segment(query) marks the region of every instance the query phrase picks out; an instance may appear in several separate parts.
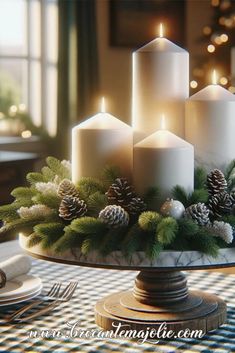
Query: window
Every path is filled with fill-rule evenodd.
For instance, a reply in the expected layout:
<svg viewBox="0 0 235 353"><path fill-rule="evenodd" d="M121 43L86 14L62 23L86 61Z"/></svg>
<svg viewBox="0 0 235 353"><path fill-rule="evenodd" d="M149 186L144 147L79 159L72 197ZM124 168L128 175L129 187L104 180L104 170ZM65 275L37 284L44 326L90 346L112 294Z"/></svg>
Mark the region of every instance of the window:
<svg viewBox="0 0 235 353"><path fill-rule="evenodd" d="M33 122L39 127L42 123L52 137L56 134L57 126L57 73L58 51L58 0L0 0L0 101L2 105L10 103L15 104L20 104L23 110L25 106L32 117Z"/></svg>

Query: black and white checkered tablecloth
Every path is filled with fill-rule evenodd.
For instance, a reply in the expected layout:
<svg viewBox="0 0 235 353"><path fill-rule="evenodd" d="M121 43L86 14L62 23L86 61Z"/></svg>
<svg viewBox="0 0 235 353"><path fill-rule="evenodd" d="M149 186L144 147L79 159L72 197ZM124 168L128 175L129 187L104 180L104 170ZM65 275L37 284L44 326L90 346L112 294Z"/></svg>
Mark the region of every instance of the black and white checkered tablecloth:
<svg viewBox="0 0 235 353"><path fill-rule="evenodd" d="M51 338L33 338L28 336L31 330L58 330L62 331L68 329L67 322L73 323L79 320L79 329L97 329L94 319L94 306L97 300L110 293L132 288L136 272L85 268L52 263L34 259L32 273L42 278L45 290L49 289L53 282L77 280L79 285L76 295L71 302L65 303L50 314L36 319L28 323L20 324L7 324L1 321L0 332L0 352L72 352L109 353L166 352L188 352L193 353L200 352L207 353L211 352L222 353L235 352L235 275L197 271L191 272L188 276L188 281L191 288L203 290L219 295L228 303L228 319L227 324L200 339L179 339L175 341L161 341L157 344L148 343L140 344L132 339L108 339L104 340L97 338L67 338L63 337ZM0 311L1 315L12 310L12 307ZM15 305L14 310L19 306Z"/></svg>

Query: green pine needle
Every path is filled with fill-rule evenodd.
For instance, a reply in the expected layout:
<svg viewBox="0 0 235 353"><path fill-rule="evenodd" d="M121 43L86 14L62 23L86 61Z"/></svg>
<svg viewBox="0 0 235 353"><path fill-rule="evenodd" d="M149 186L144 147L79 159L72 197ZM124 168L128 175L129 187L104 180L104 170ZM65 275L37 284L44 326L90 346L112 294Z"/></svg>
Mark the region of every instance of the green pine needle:
<svg viewBox="0 0 235 353"><path fill-rule="evenodd" d="M37 195L32 198L33 202L36 204L42 204L47 206L50 208L55 209L53 210L58 210L61 202L61 198L60 197L56 195L51 193L45 194L38 193Z"/></svg>
<svg viewBox="0 0 235 353"><path fill-rule="evenodd" d="M147 257L150 261L156 260L160 254L163 249L163 245L154 238L153 240L148 242L146 246L145 252Z"/></svg>
<svg viewBox="0 0 235 353"><path fill-rule="evenodd" d="M189 196L189 200L188 202L191 206L191 204L195 204L200 202L203 203L207 203L209 198L208 191L205 189L197 189L193 191L193 193Z"/></svg>
<svg viewBox="0 0 235 353"><path fill-rule="evenodd" d="M27 242L27 247L30 248L35 246L41 243L42 239L43 238L39 235L35 233L31 233L33 234L30 234L28 239Z"/></svg>
<svg viewBox="0 0 235 353"><path fill-rule="evenodd" d="M160 222L157 227L156 236L157 236L157 240L162 244L168 245L169 244L173 241L176 236L178 230L178 226L177 222L174 218L170 217L164 217Z"/></svg>
<svg viewBox="0 0 235 353"><path fill-rule="evenodd" d="M89 198L89 196L97 192L104 193L105 193L106 189L106 188L103 183L98 179L90 177L84 177L80 179L76 186L80 195L84 195L83 196L82 198L85 200Z"/></svg>
<svg viewBox="0 0 235 353"><path fill-rule="evenodd" d="M53 222L49 223L37 224L34 228L34 232L42 238L42 247L43 249L47 249L53 246L53 245L64 233L64 224L62 223L56 222L52 223Z"/></svg>
<svg viewBox="0 0 235 353"><path fill-rule="evenodd" d="M130 259L134 252L135 252L140 249L145 233L143 231L139 226L138 224L134 224L129 230L126 235L123 241L122 246L122 250L125 256L129 259Z"/></svg>
<svg viewBox="0 0 235 353"><path fill-rule="evenodd" d="M94 194L90 195L87 202L89 213L90 214L97 217L98 216L100 211L107 206L108 202L107 201L107 197L106 195L99 192L95 192Z"/></svg>
<svg viewBox="0 0 235 353"><path fill-rule="evenodd" d="M225 178L227 179L228 182L230 180L228 179L233 179L235 176L235 159L231 161L227 167L224 176L225 174Z"/></svg>
<svg viewBox="0 0 235 353"><path fill-rule="evenodd" d="M199 232L199 228L200 229L197 223L192 220L186 218L182 218L178 220L178 224L179 228L178 233L179 231L179 236L190 237L194 235Z"/></svg>
<svg viewBox="0 0 235 353"><path fill-rule="evenodd" d="M217 243L217 239L210 234L208 234L208 230L201 228L199 232L193 237L191 239L190 243L192 247L192 250L196 250L211 256L215 258L217 256L218 256L219 247Z"/></svg>
<svg viewBox="0 0 235 353"><path fill-rule="evenodd" d="M41 171L42 173L42 174L47 181L48 182L49 182L53 181L56 175L49 167L45 166L44 166Z"/></svg>
<svg viewBox="0 0 235 353"><path fill-rule="evenodd" d="M172 195L174 198L174 199L179 201L186 207L190 206L189 205L188 195L184 188L178 185L174 187L172 191Z"/></svg>
<svg viewBox="0 0 235 353"><path fill-rule="evenodd" d="M139 215L138 223L140 227L141 228L145 231L151 232L155 232L157 228L158 223L161 221L162 217L159 213L152 211L145 211L147 212L142 212L140 216Z"/></svg>
<svg viewBox="0 0 235 353"><path fill-rule="evenodd" d="M80 234L91 235L98 235L103 233L107 230L106 226L101 219L92 217L82 217L72 221L70 226L72 230Z"/></svg>
<svg viewBox="0 0 235 353"><path fill-rule="evenodd" d="M106 183L106 187L109 187L113 182L114 184L115 180L121 176L121 172L119 167L118 166L114 166L110 165L112 166L106 166L103 171L102 174L102 180L103 178L105 185Z"/></svg>
<svg viewBox="0 0 235 353"><path fill-rule="evenodd" d="M71 249L79 248L81 245L84 238L80 235L73 231L70 227L71 226L68 226L64 228L64 235L62 236L54 243L53 248L53 249L55 252L60 254L65 252Z"/></svg>
<svg viewBox="0 0 235 353"><path fill-rule="evenodd" d="M63 180L64 179L71 179L71 175L69 171L59 160L55 158L50 156L51 157L47 157L46 160L48 166L52 171L53 172L59 177Z"/></svg>
<svg viewBox="0 0 235 353"><path fill-rule="evenodd" d="M46 178L40 173L36 172L30 172L32 173L28 173L26 177L27 180L33 187L36 183L41 182L47 182Z"/></svg>
<svg viewBox="0 0 235 353"><path fill-rule="evenodd" d="M195 170L194 175L194 185L195 189L204 189L206 184L207 175L206 171L202 168L201 167L197 167Z"/></svg>
<svg viewBox="0 0 235 353"><path fill-rule="evenodd" d="M37 194L37 192L34 188L30 187L16 187L11 193L11 194L14 198L20 200L18 201L22 201L22 199L30 199Z"/></svg>
<svg viewBox="0 0 235 353"><path fill-rule="evenodd" d="M33 229L33 228L38 222L38 220L29 220L21 219L17 219L9 223L7 223L1 228L0 229L0 236L3 235L11 236L9 235L15 235L20 232L25 234L23 235L26 235L32 233Z"/></svg>
<svg viewBox="0 0 235 353"><path fill-rule="evenodd" d="M158 203L161 197L161 194L159 188L155 187L151 187L149 188L148 188L143 198L144 201L147 206L147 210L148 208L150 210L155 208L157 203Z"/></svg>

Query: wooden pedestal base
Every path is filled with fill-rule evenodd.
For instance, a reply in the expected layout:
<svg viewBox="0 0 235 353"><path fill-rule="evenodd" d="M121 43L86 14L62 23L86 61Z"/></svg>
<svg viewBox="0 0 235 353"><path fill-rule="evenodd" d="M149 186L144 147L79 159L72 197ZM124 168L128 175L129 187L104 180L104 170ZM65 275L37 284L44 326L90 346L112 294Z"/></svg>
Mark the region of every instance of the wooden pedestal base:
<svg viewBox="0 0 235 353"><path fill-rule="evenodd" d="M188 291L186 278L184 274L178 271L141 271L136 278L133 292L121 292L110 295L97 302L95 309L95 318L98 325L107 330L114 330L113 323L117 324L120 323L123 325L122 330L148 330L152 328L158 329L165 322L168 330L172 330L176 333L182 330L188 329L193 330L202 330L204 333L217 328L226 321L226 303L217 296L198 291Z"/></svg>

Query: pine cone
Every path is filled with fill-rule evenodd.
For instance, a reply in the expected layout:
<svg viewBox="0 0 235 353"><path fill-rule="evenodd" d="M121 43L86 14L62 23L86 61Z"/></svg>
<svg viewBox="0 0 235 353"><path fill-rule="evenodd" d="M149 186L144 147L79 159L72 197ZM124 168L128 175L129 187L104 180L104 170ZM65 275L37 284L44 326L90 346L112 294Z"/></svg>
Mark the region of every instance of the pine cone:
<svg viewBox="0 0 235 353"><path fill-rule="evenodd" d="M66 220L70 220L81 217L82 216L87 212L87 206L85 202L77 197L68 196L64 196L62 200L59 209L59 215L62 219Z"/></svg>
<svg viewBox="0 0 235 353"><path fill-rule="evenodd" d="M111 185L106 193L109 203L112 204L119 205L125 209L129 204L132 199L136 196L133 190L133 188L125 178L117 178L113 184Z"/></svg>
<svg viewBox="0 0 235 353"><path fill-rule="evenodd" d="M194 221L200 225L205 225L209 223L209 212L210 212L206 205L203 203L199 203L191 205L187 208L186 208L184 216L187 218L194 220Z"/></svg>
<svg viewBox="0 0 235 353"><path fill-rule="evenodd" d="M213 196L219 194L217 193L225 192L227 189L227 182L224 175L220 170L216 169L214 169L208 174L207 179L207 186L209 194Z"/></svg>
<svg viewBox="0 0 235 353"><path fill-rule="evenodd" d="M137 215L146 210L146 205L142 199L138 197L134 197L130 202L127 207L126 209L129 214L132 215Z"/></svg>
<svg viewBox="0 0 235 353"><path fill-rule="evenodd" d="M68 179L64 179L60 184L57 192L59 196L63 198L64 197L66 196L79 197L78 191L77 190L74 184Z"/></svg>
<svg viewBox="0 0 235 353"><path fill-rule="evenodd" d="M111 227L116 228L124 226L127 226L129 222L129 216L127 212L120 206L114 205L109 205L104 208L104 209L100 211L99 216L99 218L103 220L107 225Z"/></svg>
<svg viewBox="0 0 235 353"><path fill-rule="evenodd" d="M215 217L221 217L226 214L230 214L233 206L233 203L231 195L230 195L226 192L222 192L213 196L209 199L209 207L211 214Z"/></svg>

